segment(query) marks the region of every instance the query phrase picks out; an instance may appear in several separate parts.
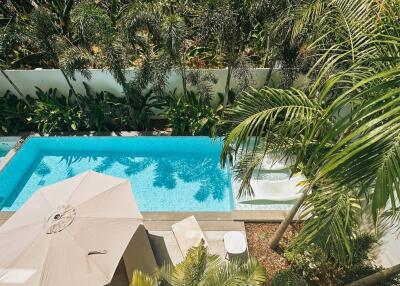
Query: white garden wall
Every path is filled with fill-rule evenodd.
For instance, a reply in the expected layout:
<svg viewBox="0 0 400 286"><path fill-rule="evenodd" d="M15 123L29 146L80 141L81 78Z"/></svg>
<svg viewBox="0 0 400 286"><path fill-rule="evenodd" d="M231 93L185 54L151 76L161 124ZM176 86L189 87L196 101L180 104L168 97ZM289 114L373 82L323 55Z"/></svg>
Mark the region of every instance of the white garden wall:
<svg viewBox="0 0 400 286"><path fill-rule="evenodd" d="M39 69L35 70L9 70L5 71L8 76L17 86L21 90L23 94L35 95L35 85L45 91L51 88L56 88L62 94L67 94L69 88L60 70L56 69ZM79 93L84 94L85 90L82 81L86 82L94 92L108 91L118 96L123 96L122 88L108 71L98 70L90 70L92 75L90 81L84 78L77 72L75 81L71 80L75 90ZM227 69L210 69L201 71L213 73L218 81L217 84L213 85L213 90L215 94L215 100L218 92L224 92L225 83L226 81ZM264 84L268 73L268 69L252 69L251 72L253 76L253 86L257 88L262 87ZM168 82L167 90L174 90L176 87L179 92L182 89L181 78L176 72L172 72ZM0 73L0 96L3 96L8 89L16 95L16 92L6 79ZM271 84L277 83L280 79L279 70L274 70L271 80ZM135 74L135 70L126 70L127 78L133 78ZM232 82L233 87L237 86L234 79Z"/></svg>

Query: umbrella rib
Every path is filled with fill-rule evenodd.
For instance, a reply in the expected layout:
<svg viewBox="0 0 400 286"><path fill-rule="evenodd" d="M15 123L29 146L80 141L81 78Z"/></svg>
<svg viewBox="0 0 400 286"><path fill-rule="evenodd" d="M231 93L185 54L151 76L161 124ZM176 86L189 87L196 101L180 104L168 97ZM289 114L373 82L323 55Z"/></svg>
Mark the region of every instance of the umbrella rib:
<svg viewBox="0 0 400 286"><path fill-rule="evenodd" d="M52 240L53 240L53 235L50 239L50 242L48 244L48 248L47 246L45 258L42 265L43 265L43 266L40 278L40 285L48 285L43 283L44 273L47 268L47 267L44 266L48 263L48 257L49 257L48 255Z"/></svg>
<svg viewBox="0 0 400 286"><path fill-rule="evenodd" d="M44 195L42 190L40 189L41 190L37 191L48 205L51 210L52 210L53 212L54 208L48 200L46 196Z"/></svg>
<svg viewBox="0 0 400 286"><path fill-rule="evenodd" d="M66 202L70 202L69 201L75 193L79 188L80 186L88 175L92 173L89 170L82 178L75 188L73 190L70 195L66 201Z"/></svg>
<svg viewBox="0 0 400 286"><path fill-rule="evenodd" d="M123 181L111 187L111 188L97 194L89 198L84 201L83 201L74 207L82 206L81 205L83 204L93 199L94 199L99 196L105 194L103 193L109 192L123 184L128 182L129 181L124 179ZM69 201L70 197L68 200Z"/></svg>

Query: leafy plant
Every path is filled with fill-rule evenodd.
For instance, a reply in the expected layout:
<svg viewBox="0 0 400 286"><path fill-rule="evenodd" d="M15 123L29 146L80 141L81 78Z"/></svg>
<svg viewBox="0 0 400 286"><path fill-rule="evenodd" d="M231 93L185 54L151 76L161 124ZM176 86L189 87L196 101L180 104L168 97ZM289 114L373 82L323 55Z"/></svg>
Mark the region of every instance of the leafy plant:
<svg viewBox="0 0 400 286"><path fill-rule="evenodd" d="M217 108L212 108L208 100L201 94L191 91L188 92L186 98L174 91L161 99L165 108L163 114L167 119L172 130L172 135L205 135L210 136L217 133L217 125L220 123L222 114L222 107L220 104Z"/></svg>
<svg viewBox="0 0 400 286"><path fill-rule="evenodd" d="M290 263L290 269L299 274L307 281L308 285L313 285L317 286L323 283L326 285L345 285L366 276L380 271L383 268L375 266L373 262L367 255L374 246L376 242L376 238L368 234L362 234L354 238L353 242L355 246L353 263L351 266L340 264L335 258L336 254L332 253L327 255L322 247L314 244L310 246L305 250L301 252L295 251L286 251L285 256ZM399 277L389 278L378 285L397 285Z"/></svg>
<svg viewBox="0 0 400 286"><path fill-rule="evenodd" d="M27 119L30 123L36 125L38 131L46 133L68 131L77 131L82 127L83 115L76 104L71 100L71 93L67 96L57 96L57 89L50 89L46 92L37 87L36 88L36 92L37 100L33 100L32 112Z"/></svg>
<svg viewBox="0 0 400 286"><path fill-rule="evenodd" d="M307 284L303 278L301 276L294 272L290 270L280 270L274 277L271 283L271 286L307 286Z"/></svg>
<svg viewBox="0 0 400 286"><path fill-rule="evenodd" d="M88 130L106 131L117 130L127 130L129 125L129 116L126 104L123 98L119 98L108 92L104 91L95 93L91 92L89 86L85 83L86 94L80 97L80 101L82 102L84 113L84 128Z"/></svg>
<svg viewBox="0 0 400 286"><path fill-rule="evenodd" d="M151 115L153 115L156 110L161 108L160 102L157 99L157 95L154 94L152 90L149 90L145 92L136 91L138 93L131 95L134 100L131 100L129 107L131 107L133 111L129 119L129 125L132 130L139 130L139 131L148 129Z"/></svg>
<svg viewBox="0 0 400 286"><path fill-rule="evenodd" d="M20 100L19 98L7 91L4 95L0 97L0 134L8 135L11 134L17 134L19 131L28 129L27 122L25 119L25 115L29 110L26 105L24 101Z"/></svg>
<svg viewBox="0 0 400 286"><path fill-rule="evenodd" d="M326 254L323 249L316 245L312 245L302 252L296 252L286 251L285 256L290 263L292 271L300 275L309 285L313 285L315 286L320 285L322 281L328 285L336 285L337 281L341 281L341 279L344 275L343 269L335 264Z"/></svg>
<svg viewBox="0 0 400 286"><path fill-rule="evenodd" d="M251 258L246 261L235 261L229 262L221 259L217 256L208 254L203 241L199 246L191 248L188 252L183 262L175 266L167 265L158 270L157 274L153 276L149 276L139 271L134 271L131 286L152 286L163 285L167 286L204 285L230 285L245 286L249 285L256 286L262 286L266 280L266 275L265 270L256 260Z"/></svg>

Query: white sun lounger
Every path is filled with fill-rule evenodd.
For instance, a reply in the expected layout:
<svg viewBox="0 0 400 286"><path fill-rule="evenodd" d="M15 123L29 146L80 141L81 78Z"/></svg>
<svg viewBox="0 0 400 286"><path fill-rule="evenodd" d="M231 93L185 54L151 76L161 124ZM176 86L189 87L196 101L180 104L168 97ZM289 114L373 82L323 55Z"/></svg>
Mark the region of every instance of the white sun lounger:
<svg viewBox="0 0 400 286"><path fill-rule="evenodd" d="M298 175L300 176L294 176L287 180L276 181L255 179L251 179L250 183L254 193L254 197L247 197L241 200L240 203L261 203L266 201L281 202L294 201L298 199L301 195L301 191L303 186L300 183L305 179L304 176Z"/></svg>
<svg viewBox="0 0 400 286"><path fill-rule="evenodd" d="M207 246L207 242L205 236L198 223L194 216L191 216L187 218L172 225L172 230L177 241L179 247L184 258L185 257L189 249L199 245L202 239L204 240L205 246Z"/></svg>
<svg viewBox="0 0 400 286"><path fill-rule="evenodd" d="M281 158L276 155L271 154L267 154L264 158L260 165L260 169L263 170L278 170L287 169L294 165L296 159L292 155L292 157Z"/></svg>

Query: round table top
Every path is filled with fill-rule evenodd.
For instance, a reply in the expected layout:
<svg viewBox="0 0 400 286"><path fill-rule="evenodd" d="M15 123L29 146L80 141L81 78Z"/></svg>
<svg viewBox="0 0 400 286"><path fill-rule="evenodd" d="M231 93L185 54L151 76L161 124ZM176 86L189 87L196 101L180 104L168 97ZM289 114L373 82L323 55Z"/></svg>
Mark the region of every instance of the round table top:
<svg viewBox="0 0 400 286"><path fill-rule="evenodd" d="M246 243L246 241L244 235L239 231L230 231L224 234L224 241L225 247L228 253L235 254L240 254L245 252L247 248Z"/></svg>

